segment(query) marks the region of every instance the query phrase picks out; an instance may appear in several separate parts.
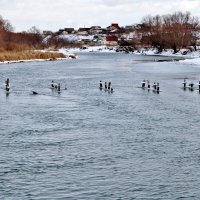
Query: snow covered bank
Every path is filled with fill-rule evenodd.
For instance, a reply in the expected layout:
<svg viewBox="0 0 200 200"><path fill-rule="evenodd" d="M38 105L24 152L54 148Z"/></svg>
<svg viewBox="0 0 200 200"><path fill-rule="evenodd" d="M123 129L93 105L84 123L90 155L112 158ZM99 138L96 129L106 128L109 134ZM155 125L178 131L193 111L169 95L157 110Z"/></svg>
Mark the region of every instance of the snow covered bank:
<svg viewBox="0 0 200 200"><path fill-rule="evenodd" d="M39 62L50 61L61 60L65 60L69 58L59 58L53 59L49 58L51 59L37 59L23 60L18 60L8 61L4 61L0 62L0 64L6 64L15 63L30 62Z"/></svg>
<svg viewBox="0 0 200 200"><path fill-rule="evenodd" d="M179 63L183 63L189 65L187 64L192 65L200 65L200 51L194 51L190 52L186 49L183 49L178 52L175 54L173 54L173 50L170 50L164 51L161 53L157 54L156 50L154 49L151 49L147 50L141 51L144 56L145 55L154 55L169 56L173 56L173 57L175 56L184 58L184 60L179 60ZM184 53L187 52L186 54ZM140 54L141 54L141 53L137 53Z"/></svg>
<svg viewBox="0 0 200 200"><path fill-rule="evenodd" d="M173 54L173 50L167 50L160 53L158 53L156 49L152 48L146 49L142 48L138 50L128 51L126 53L140 54L143 55L153 55L170 56L178 56L191 58L200 57L200 51L196 51L190 52L186 49L183 49L178 52L179 53ZM116 53L120 52L123 53L126 51L123 51L123 47L115 46L107 46L103 45L101 46L86 46L82 48L77 48L65 49L66 52L77 52L75 53L84 52L95 52L112 53ZM122 48L122 51L117 51L120 50L121 50ZM125 47L124 48L125 50Z"/></svg>
<svg viewBox="0 0 200 200"><path fill-rule="evenodd" d="M192 58L194 59L189 59L178 61L181 63L189 65L199 65L200 67L200 58Z"/></svg>
<svg viewBox="0 0 200 200"><path fill-rule="evenodd" d="M70 58L74 59L78 57L77 56L75 53L69 53L67 49L62 49L64 48L60 49L59 48L59 52L65 55L67 57L65 58Z"/></svg>
<svg viewBox="0 0 200 200"><path fill-rule="evenodd" d="M116 48L118 47L101 46L90 46L88 47L78 48L64 49L68 52L74 53L85 52L97 52L110 53L114 53L116 52Z"/></svg>
<svg viewBox="0 0 200 200"><path fill-rule="evenodd" d="M136 54L149 55L153 56L151 55L166 56L173 56L189 58L195 58L200 57L200 51L193 51L191 52L186 49L183 49L178 52L175 54L174 55L173 50L169 49L164 51L160 53L158 53L156 49L152 48L148 48L150 49L141 49L134 52L132 53Z"/></svg>
<svg viewBox="0 0 200 200"><path fill-rule="evenodd" d="M148 48L150 49L144 49L136 50L133 52L128 52L131 53L141 55L150 55L171 56L175 56L185 58L185 60L181 60L178 62L192 65L200 65L200 51L194 51L190 52L186 49L183 49L178 52L179 53L173 54L173 50L169 50L171 49L161 52L163 53L157 53L157 50L152 48ZM86 52L112 53L118 53L117 50L120 47L115 46L111 47L107 46L92 46L79 49L81 48L67 49L63 49L59 51L63 53L63 54L67 54L69 52L73 53ZM186 52L188 53L185 53Z"/></svg>

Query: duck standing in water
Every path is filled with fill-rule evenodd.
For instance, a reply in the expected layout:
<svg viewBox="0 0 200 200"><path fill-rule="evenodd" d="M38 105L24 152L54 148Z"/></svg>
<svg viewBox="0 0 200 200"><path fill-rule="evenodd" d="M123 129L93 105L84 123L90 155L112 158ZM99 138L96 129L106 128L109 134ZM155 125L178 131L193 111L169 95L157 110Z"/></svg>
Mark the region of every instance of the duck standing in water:
<svg viewBox="0 0 200 200"><path fill-rule="evenodd" d="M111 88L111 82L109 82L108 85L108 90L112 89Z"/></svg>
<svg viewBox="0 0 200 200"><path fill-rule="evenodd" d="M9 79L8 77L7 80L5 82L5 89L8 93L10 89L10 84Z"/></svg>
<svg viewBox="0 0 200 200"><path fill-rule="evenodd" d="M146 83L146 81L144 80L140 83L142 83L142 88L144 88Z"/></svg>
<svg viewBox="0 0 200 200"><path fill-rule="evenodd" d="M105 82L105 90L107 90L107 82Z"/></svg>
<svg viewBox="0 0 200 200"><path fill-rule="evenodd" d="M158 82L156 88L157 93L161 92L160 91L160 86Z"/></svg>
<svg viewBox="0 0 200 200"><path fill-rule="evenodd" d="M111 89L111 93L113 93L113 88L111 87L110 91Z"/></svg>
<svg viewBox="0 0 200 200"><path fill-rule="evenodd" d="M186 89L186 85L187 83L186 79L184 79L183 86L184 89Z"/></svg>
<svg viewBox="0 0 200 200"><path fill-rule="evenodd" d="M147 82L147 88L150 89L150 83L148 79Z"/></svg>
<svg viewBox="0 0 200 200"><path fill-rule="evenodd" d="M190 82L189 86L192 91L194 88L194 84L192 80L191 83Z"/></svg>
<svg viewBox="0 0 200 200"><path fill-rule="evenodd" d="M103 87L102 82L100 79L100 84L99 87L101 91Z"/></svg>
<svg viewBox="0 0 200 200"><path fill-rule="evenodd" d="M54 85L54 80L52 80L51 83L51 88L52 88L56 87Z"/></svg>
<svg viewBox="0 0 200 200"><path fill-rule="evenodd" d="M153 85L153 89L156 90L156 83L154 81Z"/></svg>
<svg viewBox="0 0 200 200"><path fill-rule="evenodd" d="M58 86L57 89L59 93L61 90L60 83L58 83Z"/></svg>

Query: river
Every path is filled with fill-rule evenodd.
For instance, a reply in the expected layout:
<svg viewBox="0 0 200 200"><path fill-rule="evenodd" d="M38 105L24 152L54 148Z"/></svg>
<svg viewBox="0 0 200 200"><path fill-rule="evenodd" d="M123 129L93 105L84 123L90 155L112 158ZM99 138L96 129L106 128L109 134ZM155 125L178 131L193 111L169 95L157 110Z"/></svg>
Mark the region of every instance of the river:
<svg viewBox="0 0 200 200"><path fill-rule="evenodd" d="M200 111L200 96L199 91L183 90L181 87L184 77L197 83L200 79L200 68L184 65L178 62L152 62L159 57L138 56L129 54L81 53L78 59L46 62L29 62L0 65L0 78L2 85L6 78L10 79L12 89L8 96L1 89L0 96L0 200L19 200L23 199L38 200L62 200L66 199L73 200L97 200L101 199L116 200L133 199L144 200L149 199L153 200L162 199L200 199ZM157 94L137 87L143 79L148 79L151 83L159 81L161 93ZM99 80L111 82L115 92L99 91ZM52 79L61 83L61 89L68 88L59 94L48 87ZM39 95L31 95L31 91L37 91Z"/></svg>

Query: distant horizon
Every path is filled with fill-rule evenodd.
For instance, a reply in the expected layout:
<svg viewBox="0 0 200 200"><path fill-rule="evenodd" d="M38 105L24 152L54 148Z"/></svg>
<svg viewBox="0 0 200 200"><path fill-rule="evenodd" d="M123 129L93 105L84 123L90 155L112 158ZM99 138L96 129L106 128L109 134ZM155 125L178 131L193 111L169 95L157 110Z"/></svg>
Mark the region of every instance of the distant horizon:
<svg viewBox="0 0 200 200"><path fill-rule="evenodd" d="M0 0L0 15L5 19L9 21L14 28L14 32L19 32L26 31L32 27L35 26L42 31L51 31L55 32L64 28L73 28L77 29L81 27L101 26L103 28L108 26L112 23L117 23L121 26L133 25L141 22L142 18L148 15L152 15L160 14L158 15L170 14L179 11L184 12L189 11L193 17L194 16L200 17L198 9L200 6L200 0L166 0L165 3L158 0L109 0L74 0L71 2L64 0L57 0L56 2L52 0L29 0L29 2L25 2L24 0L13 0L9 1L5 0Z"/></svg>

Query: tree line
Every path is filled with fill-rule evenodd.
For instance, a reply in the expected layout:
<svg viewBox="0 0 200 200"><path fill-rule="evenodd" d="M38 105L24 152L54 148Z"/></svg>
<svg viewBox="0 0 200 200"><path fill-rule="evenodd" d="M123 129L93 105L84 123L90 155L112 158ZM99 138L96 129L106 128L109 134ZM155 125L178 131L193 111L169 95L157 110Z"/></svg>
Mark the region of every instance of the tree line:
<svg viewBox="0 0 200 200"><path fill-rule="evenodd" d="M184 48L193 47L194 50L197 50L197 46L200 34L200 26L198 17L194 17L188 12L182 13L184 12L174 12L176 13L159 16L161 15L149 16L149 15L143 18L140 24L135 25L135 30L137 34L137 38L139 38L141 45L151 46L156 47L159 53L166 49L173 49L174 53L177 53L180 49Z"/></svg>
<svg viewBox="0 0 200 200"><path fill-rule="evenodd" d="M27 50L42 49L51 47L55 49L63 47L72 46L73 44L61 38L57 37L57 35L56 34L52 34L47 40L44 40L46 36L43 35L39 29L38 29L34 26L29 29L29 30L21 32L15 33L13 27L8 20L2 18L4 17L0 16L0 52L9 51L20 51Z"/></svg>
<svg viewBox="0 0 200 200"><path fill-rule="evenodd" d="M8 21L4 19L0 16L0 51L11 51L16 50L16 51L29 49L36 49L42 47L42 38L41 34L37 33L29 32L23 32L17 33L13 32L14 28L12 26Z"/></svg>

